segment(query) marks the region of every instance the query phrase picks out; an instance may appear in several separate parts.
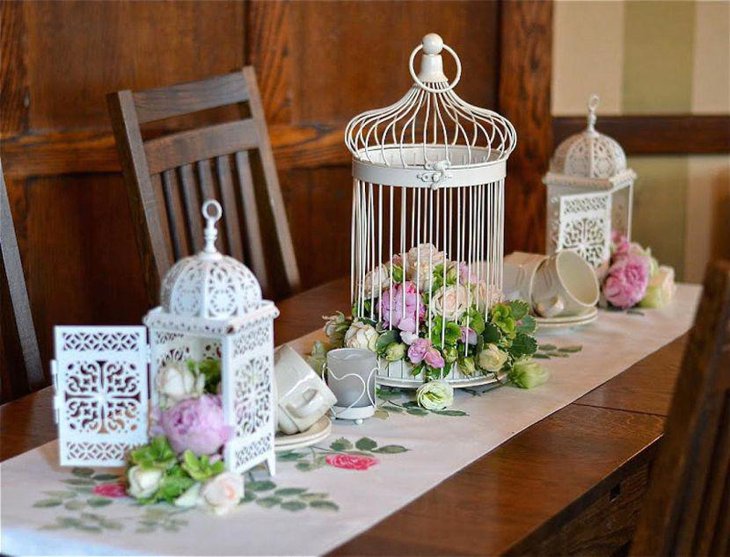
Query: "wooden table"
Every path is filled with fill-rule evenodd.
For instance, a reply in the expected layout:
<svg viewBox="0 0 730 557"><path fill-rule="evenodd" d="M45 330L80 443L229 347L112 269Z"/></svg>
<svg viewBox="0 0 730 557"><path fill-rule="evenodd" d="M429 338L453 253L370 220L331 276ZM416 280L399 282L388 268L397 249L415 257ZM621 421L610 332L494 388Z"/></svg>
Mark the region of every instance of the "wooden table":
<svg viewBox="0 0 730 557"><path fill-rule="evenodd" d="M662 431L686 338L681 337L571 404L525 430L369 530L335 550L334 554L569 554L574 553L611 555L629 542L647 480L648 469L655 453ZM48 388L0 407L0 460L4 460L57 438L52 415L52 391ZM278 303L281 313L275 324L277 343L287 342L314 330L323 315L349 306L348 281L341 278Z"/></svg>

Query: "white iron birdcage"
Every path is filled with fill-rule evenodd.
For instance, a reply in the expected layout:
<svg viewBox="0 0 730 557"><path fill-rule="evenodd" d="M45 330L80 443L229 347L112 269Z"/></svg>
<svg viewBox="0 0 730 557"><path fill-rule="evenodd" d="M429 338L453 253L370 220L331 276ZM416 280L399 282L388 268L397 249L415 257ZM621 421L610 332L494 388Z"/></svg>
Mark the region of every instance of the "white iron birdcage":
<svg viewBox="0 0 730 557"><path fill-rule="evenodd" d="M205 247L199 254L179 260L165 275L161 289L161 304L143 318L149 333L149 346L145 327L56 327L56 359L53 363L56 415L59 426L61 465L117 466L124 464L126 451L149 440L148 425L159 431L159 417L162 410L157 378L159 371L171 365L183 366L208 359L220 363L220 403L224 424L232 431L222 451L227 470L243 472L264 461L273 475L275 468L275 408L273 380L273 320L279 313L273 302L262 299L261 288L253 273L240 262L217 251L214 244L217 236L215 224L222 216L222 208L215 200L203 203ZM152 413L148 404L148 390L151 394Z"/></svg>
<svg viewBox="0 0 730 557"><path fill-rule="evenodd" d="M573 249L594 267L599 267L609 260L612 233L622 234L630 240L633 196L633 184L637 174L628 167L624 151L614 139L598 132L595 127L599 97L594 95L589 99L587 126L583 132L570 136L558 146L551 161L549 171L542 180L548 188L547 201L547 253L551 254L564 249Z"/></svg>
<svg viewBox="0 0 730 557"><path fill-rule="evenodd" d="M401 306L401 317L406 316L409 298L434 300L435 269L442 271L445 284L447 272L457 268L455 304L474 303L483 313L501 297L504 217L504 183L507 159L516 146L516 132L509 121L493 111L470 105L452 91L461 77L461 64L456 52L432 32L411 53L409 67L414 84L404 97L389 107L367 111L352 119L345 130L345 141L353 157L353 181L351 295L354 317L384 322L387 327L407 332L402 325L393 321L393 307ZM378 383L395 386L416 387L425 380L422 376L412 377L409 364L398 363L380 367ZM489 382L488 378L468 376L454 367L444 379L459 387ZM420 325L427 326L429 339L437 323L431 315L421 316L418 303L414 311L416 335ZM443 70L442 49L451 54L456 62L456 77L450 83ZM413 64L416 56L422 50L420 72L416 74ZM387 290L390 297L389 309L385 309L381 294ZM406 279L412 285L407 286L397 284ZM445 330L446 318L439 323Z"/></svg>

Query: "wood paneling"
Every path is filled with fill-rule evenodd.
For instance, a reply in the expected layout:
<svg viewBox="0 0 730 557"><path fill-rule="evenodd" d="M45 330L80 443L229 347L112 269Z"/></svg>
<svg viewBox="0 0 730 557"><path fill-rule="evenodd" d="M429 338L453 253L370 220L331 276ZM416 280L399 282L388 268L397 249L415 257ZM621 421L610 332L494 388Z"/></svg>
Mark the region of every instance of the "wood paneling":
<svg viewBox="0 0 730 557"><path fill-rule="evenodd" d="M305 288L349 271L350 159L343 143L344 125L356 112L395 102L411 84L406 61L425 32L438 31L461 56L465 74L456 91L470 103L504 110L516 123L520 144L510 164L507 228L510 247L542 247L543 191L531 183L550 151L542 115L549 107L550 5L471 1L435 2L254 2L241 0L221 2L86 2L2 2L2 141L0 145L21 238L21 250L45 360L50 356L49 336L52 325L60 323L120 323L137 321L144 311L141 268L133 237L104 99L107 92L124 89L141 90L226 73L252 63L256 68L272 144ZM145 138L196 123L165 120L145 125ZM45 213L52 228L44 230L39 215ZM453 75L454 65L446 56L446 74Z"/></svg>
<svg viewBox="0 0 730 557"><path fill-rule="evenodd" d="M658 115L656 116L600 116L597 126L599 131L616 139L628 155L721 154L730 153L730 115ZM568 137L585 129L586 123L585 117L557 117L552 120L555 146Z"/></svg>

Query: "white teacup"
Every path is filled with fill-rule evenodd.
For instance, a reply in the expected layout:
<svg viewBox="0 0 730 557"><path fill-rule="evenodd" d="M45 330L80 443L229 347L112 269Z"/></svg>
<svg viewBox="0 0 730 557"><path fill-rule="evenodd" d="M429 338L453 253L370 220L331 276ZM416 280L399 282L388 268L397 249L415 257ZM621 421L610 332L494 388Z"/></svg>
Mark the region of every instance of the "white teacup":
<svg viewBox="0 0 730 557"><path fill-rule="evenodd" d="M534 280L537 270L540 266L547 256L543 254L537 254L522 252L514 252L504 257L503 270L503 290L504 294L507 299L522 299L528 301L531 299Z"/></svg>
<svg viewBox="0 0 730 557"><path fill-rule="evenodd" d="M275 351L275 380L277 407L277 421L279 430L286 434L293 434L307 430L330 410L336 401L336 397L325 383L296 351L284 344Z"/></svg>
<svg viewBox="0 0 730 557"><path fill-rule="evenodd" d="M590 264L574 251L565 250L548 257L538 268L534 278L531 298L535 312L544 317L570 316L583 314L597 304L599 297L599 284L594 270Z"/></svg>

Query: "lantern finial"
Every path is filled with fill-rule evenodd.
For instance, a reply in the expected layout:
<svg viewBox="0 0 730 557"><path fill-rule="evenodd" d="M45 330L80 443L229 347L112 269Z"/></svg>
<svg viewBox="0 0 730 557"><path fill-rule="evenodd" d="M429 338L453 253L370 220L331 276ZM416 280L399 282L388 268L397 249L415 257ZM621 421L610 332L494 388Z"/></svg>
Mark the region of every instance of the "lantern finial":
<svg viewBox="0 0 730 557"><path fill-rule="evenodd" d="M204 247L203 252L209 254L218 253L215 247L215 243L218 233L216 227L216 223L222 218L222 208L219 202L215 200L208 200L203 203L201 212L206 220L206 225L204 231L205 246Z"/></svg>
<svg viewBox="0 0 730 557"><path fill-rule="evenodd" d="M591 131L595 131L595 124L597 119L596 112L600 102L599 95L594 94L589 98L588 105L588 119L587 117L588 125L588 129Z"/></svg>

